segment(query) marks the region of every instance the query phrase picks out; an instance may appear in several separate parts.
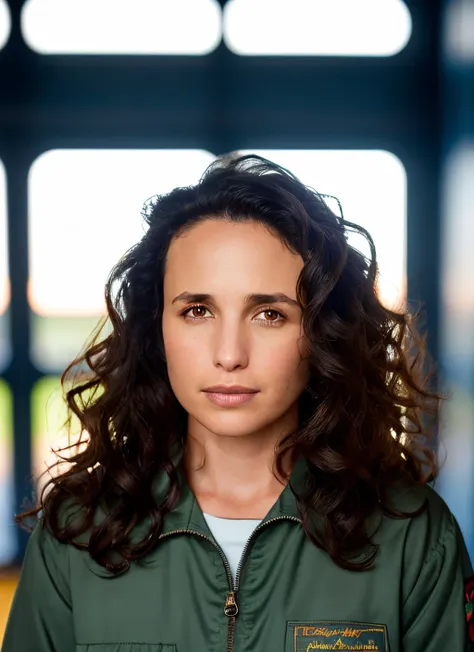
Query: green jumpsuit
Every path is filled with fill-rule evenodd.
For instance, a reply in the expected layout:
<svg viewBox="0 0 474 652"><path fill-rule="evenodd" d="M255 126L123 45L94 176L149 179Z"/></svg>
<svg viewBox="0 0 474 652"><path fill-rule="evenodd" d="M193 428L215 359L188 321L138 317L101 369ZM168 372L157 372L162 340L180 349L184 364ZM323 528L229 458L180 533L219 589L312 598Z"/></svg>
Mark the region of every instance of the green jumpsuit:
<svg viewBox="0 0 474 652"><path fill-rule="evenodd" d="M474 574L458 524L442 498L429 486L393 489L391 501L396 508L413 511L426 499L428 508L418 517L394 519L384 515L373 540L379 547L373 571L357 572L340 568L305 536L290 483L246 543L235 579L223 552L215 540L192 491L184 481L180 503L165 517L163 534L153 552L133 563L128 571L116 577L92 559L88 553L58 541L38 522L29 540L21 574L7 624L2 652L309 652L315 650L352 650L378 652L465 652L471 650L466 621L465 582ZM305 480L306 462L302 457L293 470L291 484L297 487ZM141 538L148 525L142 523L134 532ZM155 490L160 494L166 482L160 479ZM101 510L97 510L96 522L100 522Z"/></svg>

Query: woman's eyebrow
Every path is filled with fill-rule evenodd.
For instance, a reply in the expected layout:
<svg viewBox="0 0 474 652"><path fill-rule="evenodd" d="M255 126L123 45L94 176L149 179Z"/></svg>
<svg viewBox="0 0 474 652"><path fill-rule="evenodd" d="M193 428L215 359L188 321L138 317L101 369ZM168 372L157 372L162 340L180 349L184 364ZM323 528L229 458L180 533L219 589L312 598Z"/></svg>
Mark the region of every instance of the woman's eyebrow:
<svg viewBox="0 0 474 652"><path fill-rule="evenodd" d="M265 303L286 303L295 306L299 306L298 302L283 293L278 292L269 294L256 293L247 295L244 301L246 305L251 306L259 305ZM179 301L184 302L192 302L196 303L201 302L205 302L215 304L215 299L211 294L205 293L193 293L186 291L184 291L173 299L172 304Z"/></svg>

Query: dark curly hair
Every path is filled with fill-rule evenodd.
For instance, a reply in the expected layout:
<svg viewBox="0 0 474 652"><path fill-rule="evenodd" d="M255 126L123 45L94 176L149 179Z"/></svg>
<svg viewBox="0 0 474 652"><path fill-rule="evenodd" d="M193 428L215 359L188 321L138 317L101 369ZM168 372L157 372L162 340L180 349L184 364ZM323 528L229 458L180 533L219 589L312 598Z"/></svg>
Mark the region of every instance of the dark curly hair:
<svg viewBox="0 0 474 652"><path fill-rule="evenodd" d="M63 389L69 373L76 368L73 385L65 394L69 428L74 414L88 438L68 458L61 456L45 473L68 460L68 470L51 474L34 507L16 516L16 522L30 530L26 520L42 512L43 524L59 540L87 550L95 561L115 573L127 572L131 561L144 556L157 545L165 514L174 509L180 497L179 475L173 451L184 449L188 414L174 396L167 374L162 329L164 263L172 239L209 217L235 221L254 220L266 226L294 253L301 255L304 263L296 288L304 331L309 343L309 382L299 398L299 424L280 441L275 450L275 467L284 478L283 459L287 453L307 458L310 479L303 494L296 495L305 533L315 545L325 550L337 565L354 571L371 569L378 549L367 532L366 520L380 505L384 514L397 518L416 517L425 507L408 514L391 507L388 491L399 480L417 484L431 482L439 473L433 442L441 396L428 386L426 343L415 325L417 315L384 306L377 294L378 270L373 240L366 230L333 213L324 197L302 183L291 172L260 156L232 154L216 158L195 186L181 187L147 201L143 213L148 228L143 238L122 257L110 273L105 290L107 311L81 352L60 376ZM371 248L370 260L347 242L348 232L363 234ZM169 483L165 498L159 505L151 487L157 473L168 475ZM94 521L95 508L110 495L118 499L99 524ZM77 517L63 525L59 514L67 503L77 506ZM131 532L147 518L151 527L142 540L132 541ZM350 561L352 554L368 545L372 552L361 562ZM313 513L322 516L323 530L315 533L310 524ZM110 334L98 340L105 323L111 326ZM87 544L74 540L91 529Z"/></svg>

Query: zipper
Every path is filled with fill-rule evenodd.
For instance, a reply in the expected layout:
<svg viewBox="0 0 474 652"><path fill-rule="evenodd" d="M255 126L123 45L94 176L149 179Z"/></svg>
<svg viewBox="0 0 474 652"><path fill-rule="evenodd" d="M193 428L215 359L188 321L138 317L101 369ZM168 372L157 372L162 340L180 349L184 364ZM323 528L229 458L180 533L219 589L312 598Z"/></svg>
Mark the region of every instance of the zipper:
<svg viewBox="0 0 474 652"><path fill-rule="evenodd" d="M196 530L184 529L179 529L160 535L159 539L176 534L194 534L210 542L218 551L224 563L228 580L229 590L226 596L224 608L224 613L228 618L228 628L226 652L233 652L236 618L239 611L237 597L239 586L241 571L249 550L251 542L255 537L256 533L268 525L280 520L287 520L302 523L301 519L293 516L279 516L271 519L257 526L250 536L245 545L236 571L235 581L233 580L231 568L227 558L224 552L220 546L208 536Z"/></svg>

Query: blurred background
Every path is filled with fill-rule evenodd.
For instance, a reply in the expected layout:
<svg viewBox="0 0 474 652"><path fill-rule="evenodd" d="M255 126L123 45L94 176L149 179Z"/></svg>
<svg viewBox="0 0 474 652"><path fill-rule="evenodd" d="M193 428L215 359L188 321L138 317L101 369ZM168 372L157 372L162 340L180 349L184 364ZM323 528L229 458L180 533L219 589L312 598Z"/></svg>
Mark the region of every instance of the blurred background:
<svg viewBox="0 0 474 652"><path fill-rule="evenodd" d="M285 166L318 191L339 197L346 219L364 225L375 238L381 274L380 293L386 304L402 302L415 309L421 300L429 350L437 363L439 385L452 396L444 408L438 434L443 471L435 487L455 514L474 558L474 0L119 0L0 0L0 642L28 536L12 522L33 492L32 480L53 460L51 449L65 440L62 426L66 415L59 382L60 374L82 347L104 311L103 290L107 274L119 257L145 233L140 211L147 197L195 182L215 156L228 151L257 152Z"/></svg>

